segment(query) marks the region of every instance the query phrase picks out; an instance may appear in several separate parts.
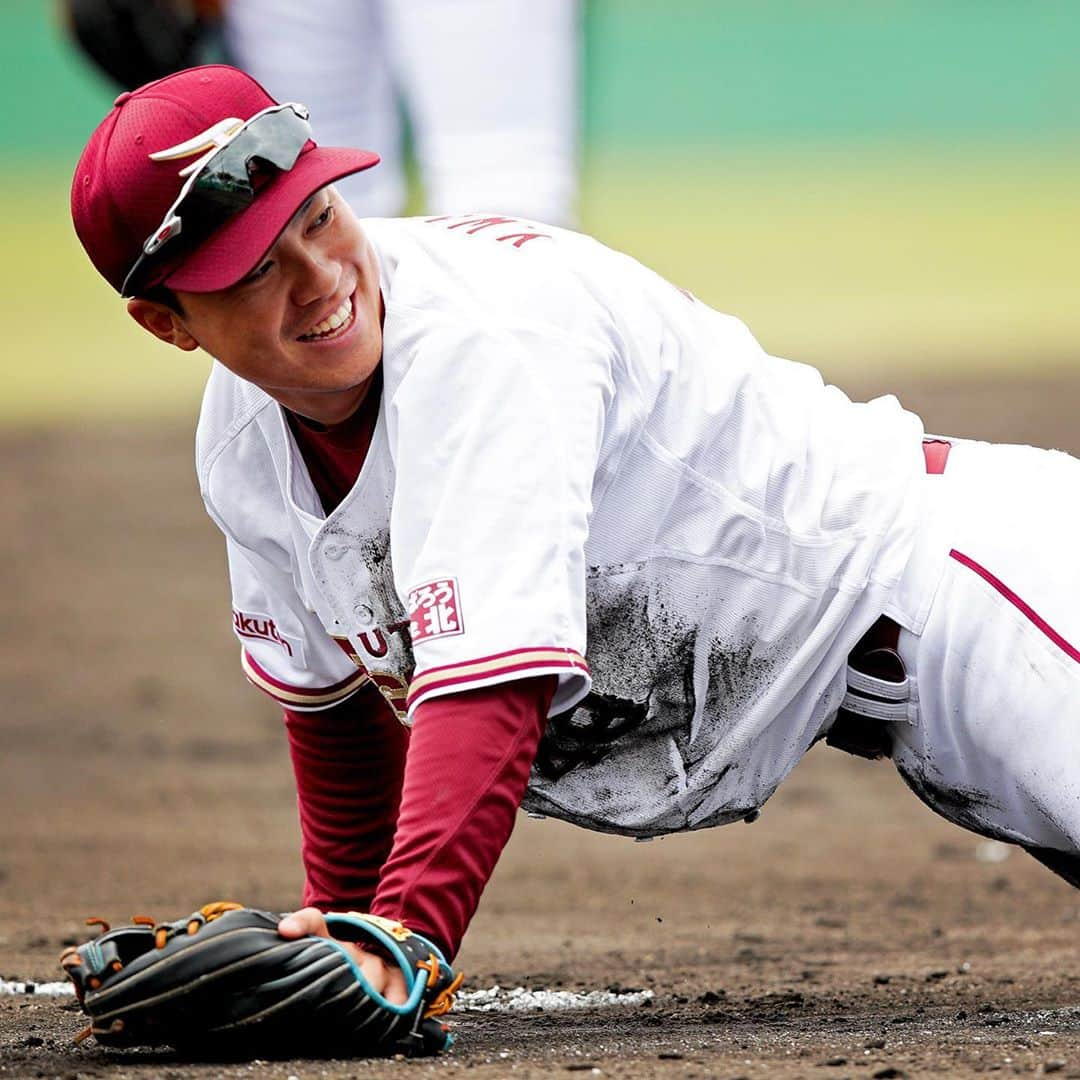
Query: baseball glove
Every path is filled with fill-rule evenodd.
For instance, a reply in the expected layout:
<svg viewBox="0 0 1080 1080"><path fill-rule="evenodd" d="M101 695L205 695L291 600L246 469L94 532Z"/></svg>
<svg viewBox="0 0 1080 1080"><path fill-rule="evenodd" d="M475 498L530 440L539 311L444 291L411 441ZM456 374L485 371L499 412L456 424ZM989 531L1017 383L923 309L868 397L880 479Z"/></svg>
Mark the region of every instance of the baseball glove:
<svg viewBox="0 0 1080 1080"><path fill-rule="evenodd" d="M438 1053L453 1042L447 1026L438 1019L450 1009L461 981L434 944L393 921L354 912L325 914L333 939L311 936L288 941L276 932L281 915L224 902L208 904L188 917L167 924L136 917L132 924L111 929L101 920L87 920L105 929L99 937L62 953L60 960L91 1023L79 1039L92 1034L103 1047L169 1046L188 1054L235 1057L309 1053L360 1056L399 1054L418 1056ZM354 942L402 968L409 994L405 1005L393 1005L371 988L344 941Z"/></svg>
<svg viewBox="0 0 1080 1080"><path fill-rule="evenodd" d="M85 54L107 75L127 90L204 61L203 46L208 27L216 20L218 4L209 0L62 0L69 32Z"/></svg>

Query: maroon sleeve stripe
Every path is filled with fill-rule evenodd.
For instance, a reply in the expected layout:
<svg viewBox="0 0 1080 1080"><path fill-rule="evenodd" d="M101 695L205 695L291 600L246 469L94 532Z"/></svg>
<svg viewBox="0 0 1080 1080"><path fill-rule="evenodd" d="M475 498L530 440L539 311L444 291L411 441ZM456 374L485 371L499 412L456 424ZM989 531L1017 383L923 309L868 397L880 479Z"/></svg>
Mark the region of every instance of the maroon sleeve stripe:
<svg viewBox="0 0 1080 1080"><path fill-rule="evenodd" d="M276 679L263 669L244 648L241 652L241 664L245 675L253 685L284 705L299 708L323 707L344 700L369 681L369 675L361 670L330 686L318 688L307 688L294 686Z"/></svg>
<svg viewBox="0 0 1080 1080"><path fill-rule="evenodd" d="M407 708L411 711L426 697L438 691L461 690L480 683L489 685L494 681L507 677L520 678L529 676L554 673L559 670L574 669L588 675L589 669L585 659L574 650L556 647L545 647L513 650L461 663L428 669L412 680L407 699Z"/></svg>

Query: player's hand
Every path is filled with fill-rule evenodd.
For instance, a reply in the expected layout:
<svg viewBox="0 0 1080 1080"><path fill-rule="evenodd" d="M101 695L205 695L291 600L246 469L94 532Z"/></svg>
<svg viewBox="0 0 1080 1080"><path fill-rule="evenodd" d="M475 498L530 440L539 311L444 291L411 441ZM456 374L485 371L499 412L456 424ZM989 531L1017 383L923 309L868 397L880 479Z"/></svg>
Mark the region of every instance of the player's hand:
<svg viewBox="0 0 1080 1080"><path fill-rule="evenodd" d="M365 951L351 943L344 943L353 953L370 986L392 1004L404 1004L408 997L404 973L396 966L390 966L377 954ZM316 908L307 907L285 916L278 924L278 931L283 938L294 939L309 935L331 938L323 913Z"/></svg>

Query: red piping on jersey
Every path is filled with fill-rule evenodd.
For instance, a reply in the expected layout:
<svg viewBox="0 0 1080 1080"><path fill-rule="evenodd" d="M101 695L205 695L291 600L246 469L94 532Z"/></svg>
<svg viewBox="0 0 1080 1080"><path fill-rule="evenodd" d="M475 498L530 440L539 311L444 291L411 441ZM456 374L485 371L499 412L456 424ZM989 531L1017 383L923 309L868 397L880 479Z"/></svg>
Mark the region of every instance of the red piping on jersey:
<svg viewBox="0 0 1080 1080"><path fill-rule="evenodd" d="M273 677L254 659L249 651L244 649L244 655L247 662L259 677L271 686L286 692L303 697L321 697L342 690L350 684L356 682L358 675L367 673L358 668L356 672L329 686L312 688L305 688L286 683Z"/></svg>
<svg viewBox="0 0 1080 1080"><path fill-rule="evenodd" d="M1066 654L1075 661L1080 662L1080 651L1055 630L1021 598L988 570L972 559L952 548L949 554L951 558L959 562L977 574L1020 611Z"/></svg>
<svg viewBox="0 0 1080 1080"><path fill-rule="evenodd" d="M540 675L555 669L570 669L589 674L588 664L580 654L564 647L549 646L513 650L458 663L428 669L413 679L407 700L410 709L434 691L453 686L465 689L471 684L475 687L487 680L513 674L519 678L529 677L528 671Z"/></svg>

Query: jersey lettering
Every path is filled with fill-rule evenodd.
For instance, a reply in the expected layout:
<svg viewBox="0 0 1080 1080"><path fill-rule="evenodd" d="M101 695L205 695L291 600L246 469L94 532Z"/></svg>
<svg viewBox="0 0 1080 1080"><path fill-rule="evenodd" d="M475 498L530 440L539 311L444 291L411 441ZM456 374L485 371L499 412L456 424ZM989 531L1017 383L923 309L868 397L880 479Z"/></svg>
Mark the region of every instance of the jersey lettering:
<svg viewBox="0 0 1080 1080"><path fill-rule="evenodd" d="M333 639L347 656L354 662L359 669L366 672L387 703L393 710L400 722L405 723L407 718L407 707L408 683L403 679L391 673L371 670L358 653L350 639L346 637L333 636ZM406 623L396 623L387 628L391 632L403 633ZM386 651L386 640L381 631L376 631L380 638ZM367 636L362 634L361 639Z"/></svg>
<svg viewBox="0 0 1080 1080"><path fill-rule="evenodd" d="M388 640L382 628L376 628L372 633L360 632L358 637L362 646L370 656L378 658L386 655L389 648ZM409 644L409 620L403 620L388 625L385 632L391 634L395 633L404 637L406 644Z"/></svg>
<svg viewBox="0 0 1080 1080"><path fill-rule="evenodd" d="M499 242L512 241L511 246L520 249L531 240L540 239L552 239L551 234L535 231L533 226L514 218L499 216L475 215L455 216L444 215L424 219L427 224L448 223L444 226L449 230L464 229L467 235L473 235L483 230L496 226L518 226L520 231L511 231L495 237Z"/></svg>
<svg viewBox="0 0 1080 1080"><path fill-rule="evenodd" d="M472 235L483 229L498 225L516 223L514 218L498 216L490 216L471 219L464 219L447 226L448 229L455 229L465 227L468 235Z"/></svg>
<svg viewBox="0 0 1080 1080"><path fill-rule="evenodd" d="M232 613L234 629L238 636L250 639L260 639L268 641L281 647L289 657L294 657L293 643L280 633L273 619L263 614L246 613L234 609Z"/></svg>

